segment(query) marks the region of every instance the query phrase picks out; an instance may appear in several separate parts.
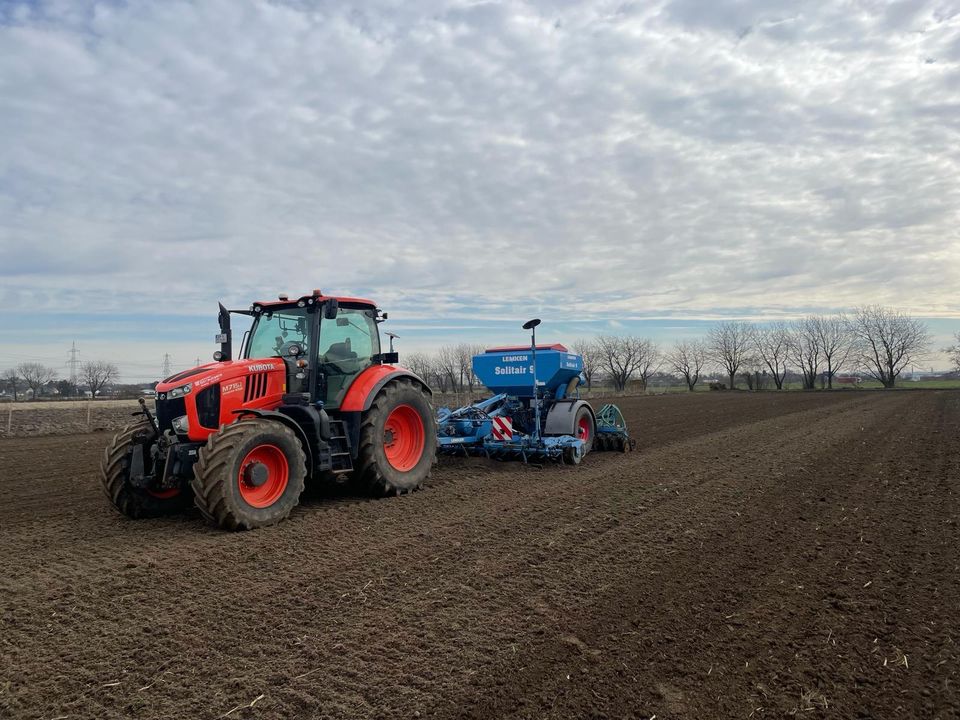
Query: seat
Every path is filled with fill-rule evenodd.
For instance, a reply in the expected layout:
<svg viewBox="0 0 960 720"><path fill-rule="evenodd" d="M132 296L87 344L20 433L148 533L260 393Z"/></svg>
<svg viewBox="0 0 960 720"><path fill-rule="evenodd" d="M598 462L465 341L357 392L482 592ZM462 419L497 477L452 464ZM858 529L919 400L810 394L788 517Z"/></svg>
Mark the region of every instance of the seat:
<svg viewBox="0 0 960 720"><path fill-rule="evenodd" d="M330 346L325 354L326 358L331 361L352 360L356 360L359 356L351 350L351 345L350 338L346 338L343 342L335 343Z"/></svg>

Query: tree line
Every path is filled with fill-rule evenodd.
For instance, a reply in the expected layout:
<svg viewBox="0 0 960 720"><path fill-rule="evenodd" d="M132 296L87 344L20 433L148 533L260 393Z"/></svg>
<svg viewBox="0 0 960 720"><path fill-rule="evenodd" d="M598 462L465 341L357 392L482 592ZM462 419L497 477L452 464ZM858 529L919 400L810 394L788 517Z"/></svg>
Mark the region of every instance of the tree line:
<svg viewBox="0 0 960 720"><path fill-rule="evenodd" d="M472 360L473 356L484 352L484 346L476 344L462 343L460 344L443 346L435 353L416 352L403 356L403 364L426 381L432 388L441 393L473 393L479 384L472 368Z"/></svg>
<svg viewBox="0 0 960 720"><path fill-rule="evenodd" d="M840 372L868 376L891 389L905 368L923 359L930 349L931 336L925 323L895 309L874 305L859 307L851 313L815 314L790 322L756 323L744 321L718 322L703 337L679 341L666 348L646 337L605 335L574 341L569 348L584 360L584 376L588 390L601 381L622 392L631 381L644 390L655 375L666 372L681 379L691 392L705 377L719 375L726 380L723 386L733 388L739 381L750 389L761 389L770 385L781 390L791 373L799 377L804 389L814 389L820 377L829 389ZM472 372L472 356L484 351L482 346L466 343L441 347L437 353L414 353L403 358L405 364L441 393L472 393L478 383ZM946 349L960 372L960 332L955 347Z"/></svg>
<svg viewBox="0 0 960 720"><path fill-rule="evenodd" d="M623 390L629 377L636 377L644 389L651 373L664 367L682 378L691 391L707 372L722 374L732 389L739 378L751 389L759 389L771 381L776 389L782 389L791 370L800 377L803 389L813 389L821 376L827 387L832 389L835 376L842 371L865 375L878 381L885 387L892 388L905 368L922 359L930 349L931 337L926 324L899 311L876 305L858 307L852 314L812 315L790 322L759 324L743 321L721 322L710 328L705 337L681 341L662 352L652 343L634 338L619 338L612 348L609 339L600 338L592 343L596 366L606 371L616 390ZM633 373L628 372L632 362Z"/></svg>
<svg viewBox="0 0 960 720"><path fill-rule="evenodd" d="M644 391L652 377L665 371L681 379L692 392L705 376L723 375L732 389L739 380L750 389L761 389L771 384L781 390L791 372L798 375L804 388L813 389L820 377L829 389L840 371L872 377L885 387L892 388L905 368L925 358L932 340L926 324L897 310L877 305L857 307L851 314L812 315L790 322L757 323L734 321L716 323L703 337L679 341L666 348L645 337L604 335L572 342L571 350L584 358L584 376L589 390L598 382L608 383L619 392L635 381ZM441 393L472 394L480 385L472 369L472 357L484 351L483 345L464 343L444 346L434 353L418 352L403 356L403 363ZM57 371L38 363L24 363L0 375L0 384L17 399L19 388L25 386L33 397L41 397L57 380ZM68 380L58 380L58 393L68 397L84 386L93 398L120 375L116 365L103 360L80 364L78 388ZM960 333L956 333L956 345L944 349L960 373Z"/></svg>
<svg viewBox="0 0 960 720"><path fill-rule="evenodd" d="M5 371L0 376L0 386L13 395L14 401L20 400L20 389L25 387L26 391L33 399L38 398L55 390L58 395L65 397L77 395L85 387L92 398L96 398L106 385L114 381L119 375L119 370L116 365L107 361L98 360L80 364L77 382L66 379L58 379L58 371L54 369L37 362L26 362Z"/></svg>

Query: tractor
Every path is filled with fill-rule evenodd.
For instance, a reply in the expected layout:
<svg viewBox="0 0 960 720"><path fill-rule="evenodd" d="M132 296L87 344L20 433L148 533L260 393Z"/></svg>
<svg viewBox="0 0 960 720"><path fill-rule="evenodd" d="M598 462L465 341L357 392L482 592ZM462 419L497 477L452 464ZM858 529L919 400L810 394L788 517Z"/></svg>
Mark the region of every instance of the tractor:
<svg viewBox="0 0 960 720"><path fill-rule="evenodd" d="M375 496L403 494L420 488L430 473L436 455L437 433L429 386L413 372L398 366L398 352L381 350L378 325L389 317L368 299L327 296L316 290L295 300L281 294L276 302L256 302L246 310L228 310L221 304L215 361L165 378L156 388L155 413L142 400L138 420L116 435L101 460L101 480L107 496L120 512L132 518L154 517L181 511L193 502L208 521L224 529L243 530L272 525L288 517L306 487L348 483ZM231 315L248 315L252 323L240 342L239 356L234 360Z"/></svg>

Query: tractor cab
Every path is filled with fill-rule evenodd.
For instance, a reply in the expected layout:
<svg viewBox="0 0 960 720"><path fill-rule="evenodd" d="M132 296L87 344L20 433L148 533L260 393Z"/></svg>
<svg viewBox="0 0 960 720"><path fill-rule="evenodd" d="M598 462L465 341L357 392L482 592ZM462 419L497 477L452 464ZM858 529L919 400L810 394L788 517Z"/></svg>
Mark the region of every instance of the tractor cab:
<svg viewBox="0 0 960 720"><path fill-rule="evenodd" d="M287 392L308 394L313 401L320 401L328 409L338 409L354 380L366 369L390 359L381 356L378 325L384 318L372 302L353 298L327 298L315 295L290 302L283 300L271 303L255 303L249 312L254 316L251 328L246 336L241 353L246 360L282 357L287 367Z"/></svg>

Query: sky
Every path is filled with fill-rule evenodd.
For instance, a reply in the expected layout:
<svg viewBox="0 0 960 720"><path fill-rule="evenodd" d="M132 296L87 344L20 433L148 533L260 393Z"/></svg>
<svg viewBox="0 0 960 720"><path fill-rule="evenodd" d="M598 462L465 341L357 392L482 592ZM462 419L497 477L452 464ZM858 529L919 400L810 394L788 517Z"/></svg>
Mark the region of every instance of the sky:
<svg viewBox="0 0 960 720"><path fill-rule="evenodd" d="M33 359L64 370L73 341L83 360L112 359L130 383L157 378L166 353L177 370L213 353L217 300L236 308L286 292L296 296L314 289L373 298L389 313L400 351L429 350L450 342L523 343L522 321L541 316L543 340L568 342L600 333L649 335L661 343L702 334L717 319L775 320L881 302L928 320L939 349L960 325L960 1L663 0L654 2L343 2L224 0L118 2L0 0L0 360L0 369Z"/></svg>

